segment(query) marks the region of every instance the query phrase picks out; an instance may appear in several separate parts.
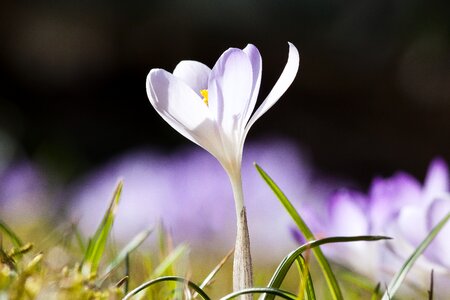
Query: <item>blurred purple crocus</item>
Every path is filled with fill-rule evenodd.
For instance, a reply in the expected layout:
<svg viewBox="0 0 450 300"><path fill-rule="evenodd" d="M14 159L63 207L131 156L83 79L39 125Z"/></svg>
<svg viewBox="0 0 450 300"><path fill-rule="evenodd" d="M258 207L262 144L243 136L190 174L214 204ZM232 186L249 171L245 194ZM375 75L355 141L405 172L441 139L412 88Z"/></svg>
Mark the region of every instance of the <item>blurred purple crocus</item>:
<svg viewBox="0 0 450 300"><path fill-rule="evenodd" d="M167 167L168 162L166 157L154 151L136 151L115 159L101 168L92 172L73 185L70 192L72 200L72 206L69 211L74 222L79 223L80 228L83 232L92 234L99 223L109 204L113 190L119 179L123 178L125 182L121 197L120 208L117 213L114 229L116 237L120 240L130 239L139 232L157 224L159 218L174 209L174 205L165 201L172 196L172 187L167 180L172 176ZM159 205L163 203L167 205Z"/></svg>
<svg viewBox="0 0 450 300"><path fill-rule="evenodd" d="M36 164L24 159L24 160L16 162L10 162L8 166L0 174L0 218L9 224L14 225L22 225L32 223L43 217L48 215L49 211L49 190L47 177L44 171Z"/></svg>
<svg viewBox="0 0 450 300"><path fill-rule="evenodd" d="M448 169L446 163L441 159L435 159L430 165L424 184L405 172L400 172L389 178L374 178L368 193L364 194L357 191L343 189L336 192L330 197L327 203L328 211L324 218L325 222L315 228L317 235L325 236L380 235L390 236L394 239L387 242L373 243L363 242L329 245L324 248L327 254L335 261L377 282L388 283L394 274L401 266L405 260L433 228L450 210L450 185ZM429 287L430 275L432 268L435 273L435 293L449 293L448 285L442 283L450 280L450 259L448 255L450 251L450 225L446 225L414 267L408 276L407 281L421 291L426 291ZM314 217L316 213L308 213Z"/></svg>

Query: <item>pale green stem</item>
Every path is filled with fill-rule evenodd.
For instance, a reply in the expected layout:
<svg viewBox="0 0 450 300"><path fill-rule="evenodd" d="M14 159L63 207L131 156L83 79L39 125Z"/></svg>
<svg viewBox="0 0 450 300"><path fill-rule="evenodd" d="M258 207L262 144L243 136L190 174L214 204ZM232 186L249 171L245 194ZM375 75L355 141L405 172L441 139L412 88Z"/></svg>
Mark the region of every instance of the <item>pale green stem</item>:
<svg viewBox="0 0 450 300"><path fill-rule="evenodd" d="M237 221L237 231L233 267L233 290L238 291L244 289L253 287L253 276L249 234L247 222L246 211L244 203L242 184L240 168L237 172L228 173L232 187L235 201ZM254 296L247 294L240 297L241 300L252 300Z"/></svg>
<svg viewBox="0 0 450 300"><path fill-rule="evenodd" d="M238 171L230 172L228 174L232 187L235 204L236 214L239 220L239 217L241 212L244 207L244 198L242 184L241 174L241 170L239 169Z"/></svg>

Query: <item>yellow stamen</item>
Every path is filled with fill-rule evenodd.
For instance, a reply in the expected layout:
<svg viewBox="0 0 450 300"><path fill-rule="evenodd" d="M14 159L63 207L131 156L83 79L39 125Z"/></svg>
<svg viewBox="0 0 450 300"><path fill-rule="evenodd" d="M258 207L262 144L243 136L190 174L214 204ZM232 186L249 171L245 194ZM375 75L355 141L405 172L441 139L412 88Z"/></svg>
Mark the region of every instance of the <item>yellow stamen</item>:
<svg viewBox="0 0 450 300"><path fill-rule="evenodd" d="M208 91L207 89L204 89L200 90L201 97L202 95L203 97L203 101L208 107Z"/></svg>

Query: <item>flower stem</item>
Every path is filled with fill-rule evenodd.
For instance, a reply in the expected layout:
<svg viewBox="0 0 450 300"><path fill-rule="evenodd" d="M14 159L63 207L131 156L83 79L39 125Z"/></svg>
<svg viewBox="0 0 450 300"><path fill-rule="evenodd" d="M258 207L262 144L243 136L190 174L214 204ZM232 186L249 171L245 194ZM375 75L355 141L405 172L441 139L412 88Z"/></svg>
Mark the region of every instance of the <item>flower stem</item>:
<svg viewBox="0 0 450 300"><path fill-rule="evenodd" d="M239 171L236 176L230 175L230 180L232 185L236 208L237 220L237 231L234 255L233 270L233 290L238 291L244 289L253 287L253 274L251 257L249 233L247 222L246 210L244 205L243 196L241 175ZM241 295L240 300L252 300L253 296L251 294Z"/></svg>

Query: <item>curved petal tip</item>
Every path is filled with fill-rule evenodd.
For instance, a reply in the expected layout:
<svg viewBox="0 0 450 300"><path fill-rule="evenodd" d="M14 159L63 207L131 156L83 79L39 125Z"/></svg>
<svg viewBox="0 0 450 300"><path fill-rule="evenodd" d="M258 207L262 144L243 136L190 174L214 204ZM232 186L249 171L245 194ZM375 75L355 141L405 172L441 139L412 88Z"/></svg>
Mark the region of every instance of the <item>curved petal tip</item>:
<svg viewBox="0 0 450 300"><path fill-rule="evenodd" d="M300 65L300 57L298 49L297 49L293 43L289 42L288 43L289 47L288 62L291 62L292 66L296 65L297 72Z"/></svg>
<svg viewBox="0 0 450 300"><path fill-rule="evenodd" d="M288 42L289 48L288 60L279 78L275 84L271 91L263 102L250 119L246 127L246 134L247 134L252 125L269 109L273 106L286 91L292 83L296 77L299 67L300 62L300 58L299 53L297 49L292 43Z"/></svg>

